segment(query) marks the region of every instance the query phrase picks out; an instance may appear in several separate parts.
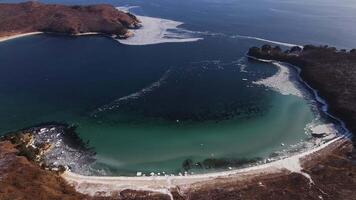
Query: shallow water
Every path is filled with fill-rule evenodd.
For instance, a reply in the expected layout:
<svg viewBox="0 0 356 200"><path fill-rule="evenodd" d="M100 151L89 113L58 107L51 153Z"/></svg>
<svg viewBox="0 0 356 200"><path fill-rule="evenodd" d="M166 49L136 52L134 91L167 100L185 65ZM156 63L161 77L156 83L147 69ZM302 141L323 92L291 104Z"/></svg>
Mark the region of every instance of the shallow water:
<svg viewBox="0 0 356 200"><path fill-rule="evenodd" d="M194 162L201 162L207 159L224 159L229 160L265 158L275 152L287 149L303 140L311 138L304 129L312 122L318 120L319 115L310 99L281 93L254 82L267 78L276 74L278 70L275 65L248 60L244 56L249 47L264 44L266 41L234 36L244 35L289 43L303 44L309 42L334 44L340 47L351 48L351 42L345 43L346 39L354 37L353 33L343 29L338 32L348 37L333 39L332 28L320 31L313 29L323 27L324 18L319 16L334 16L328 18L332 23L341 24L335 16L344 17L354 8L341 7L330 14L326 7L333 5L331 1L319 9L304 9L305 15L300 16L287 11L293 6L302 9L303 5L294 2L262 1L258 4L236 1L217 2L211 1L183 1L178 6L176 1L160 1L156 0L151 2L131 1L129 5L139 5L133 11L138 14L165 18L184 22L184 31L191 30L192 37L204 37L200 41L184 43L169 43L144 46L128 46L104 37L88 36L79 38L47 35L38 35L0 43L0 132L5 132L48 121L58 121L78 125L78 132L84 140L88 140L97 152L97 161L89 172L77 172L110 175L135 175L137 171L177 173L183 171L182 165L185 160L190 159ZM294 23L301 25L297 30L287 22L293 17ZM129 4L124 1L114 1L115 6L123 6ZM70 3L74 1L57 0L45 2L59 2ZM299 24L305 18L311 19L307 23ZM276 19L275 25L264 25ZM211 171L207 169L197 172L206 172ZM96 1L110 3L111 1ZM313 21L314 28L310 27ZM75 1L83 3L88 1Z"/></svg>

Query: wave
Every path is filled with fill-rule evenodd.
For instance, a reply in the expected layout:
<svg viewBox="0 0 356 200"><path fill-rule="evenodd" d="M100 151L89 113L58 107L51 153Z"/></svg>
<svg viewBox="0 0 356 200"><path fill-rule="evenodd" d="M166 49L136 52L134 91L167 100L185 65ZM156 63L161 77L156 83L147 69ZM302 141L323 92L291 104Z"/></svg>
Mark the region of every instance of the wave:
<svg viewBox="0 0 356 200"><path fill-rule="evenodd" d="M123 102L126 102L130 100L137 99L153 91L161 86L166 81L169 76L171 72L170 68L169 70L168 70L164 73L158 81L152 83L146 87L137 92L124 96L110 103L99 108L91 114L95 117L97 113L102 112L107 110L111 110L120 107L120 104L121 106Z"/></svg>
<svg viewBox="0 0 356 200"><path fill-rule="evenodd" d="M303 48L303 46L301 45L289 43L276 41L272 40L270 40L262 38L250 36L236 35L230 37L232 38L236 38L249 39L261 41L270 43L279 45L288 47L292 47L297 46L301 48Z"/></svg>
<svg viewBox="0 0 356 200"><path fill-rule="evenodd" d="M126 39L118 39L119 42L126 45L147 45L165 43L192 42L201 40L204 38L198 37L193 37L192 34L194 32L186 30L182 28L178 28L184 23L180 22L166 19L144 16L136 15L137 18L141 21L142 27L138 29L132 30L133 36ZM116 8L124 11L128 11L132 8L136 8L133 6L129 7L118 7Z"/></svg>

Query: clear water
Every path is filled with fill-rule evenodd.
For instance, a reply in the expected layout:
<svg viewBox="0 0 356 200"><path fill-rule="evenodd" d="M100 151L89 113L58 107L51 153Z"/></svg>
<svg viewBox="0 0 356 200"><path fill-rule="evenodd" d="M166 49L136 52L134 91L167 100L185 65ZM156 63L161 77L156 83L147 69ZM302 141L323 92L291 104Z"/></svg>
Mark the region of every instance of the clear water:
<svg viewBox="0 0 356 200"><path fill-rule="evenodd" d="M299 44L311 43L318 44L330 44L342 48L351 48L356 45L354 26L347 26L354 23L355 19L352 14L356 8L351 1L322 1L265 1L261 0L247 1L172 1L154 0L152 1L94 1L98 3L110 3L118 6L127 5L138 5L134 12L139 14L165 18L184 22L185 29L210 33L203 36L204 40L192 43L175 43L144 46L126 46L105 37L71 37L40 35L0 43L0 129L2 133L43 122L58 121L78 125L78 132L84 140L89 140L91 145L97 152L97 161L93 167L97 169L104 169L105 173L111 175L134 175L136 171L177 173L182 170L182 164L187 158L197 162L208 158L225 159L262 158L308 138L304 129L316 117L308 101L294 96L286 96L260 86L255 86L252 82L275 74L278 70L273 65L250 61L243 58L249 47L266 43L262 41L230 37L237 34ZM58 0L43 2L58 3L93 3L93 1L74 1ZM138 94L138 98L124 98L131 94ZM145 87L147 92L141 92ZM287 144L282 148L281 143Z"/></svg>

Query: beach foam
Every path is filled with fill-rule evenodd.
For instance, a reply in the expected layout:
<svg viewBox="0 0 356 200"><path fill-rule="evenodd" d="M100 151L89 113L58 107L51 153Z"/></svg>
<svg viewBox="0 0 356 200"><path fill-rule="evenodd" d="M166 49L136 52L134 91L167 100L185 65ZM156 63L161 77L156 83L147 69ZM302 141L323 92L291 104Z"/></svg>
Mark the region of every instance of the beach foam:
<svg viewBox="0 0 356 200"><path fill-rule="evenodd" d="M120 43L128 45L147 45L165 43L189 42L193 42L204 39L202 38L198 38L193 36L194 32L186 30L182 28L178 28L184 23L180 22L166 19L144 16L136 15L136 16L142 23L142 27L134 30L130 30L134 35L126 39L117 39ZM128 11L135 6L130 7L117 7L119 10Z"/></svg>
<svg viewBox="0 0 356 200"><path fill-rule="evenodd" d="M259 85L263 85L270 88L275 91L279 92L283 95L294 95L302 98L304 96L302 91L300 90L298 86L298 82L294 79L291 77L293 76L291 71L289 67L281 63L277 62L269 62L271 63L278 67L278 72L274 75L270 77L256 81L253 82L254 84Z"/></svg>

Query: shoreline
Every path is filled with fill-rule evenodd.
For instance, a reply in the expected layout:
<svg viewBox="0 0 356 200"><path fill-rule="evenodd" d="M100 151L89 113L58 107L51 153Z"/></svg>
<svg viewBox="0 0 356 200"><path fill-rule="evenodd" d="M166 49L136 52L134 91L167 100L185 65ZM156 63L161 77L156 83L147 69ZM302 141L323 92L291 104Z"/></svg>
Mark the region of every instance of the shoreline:
<svg viewBox="0 0 356 200"><path fill-rule="evenodd" d="M44 34L44 32L30 32L28 33L21 33L8 36L0 36L0 42L3 42L19 38L29 36L35 35Z"/></svg>
<svg viewBox="0 0 356 200"><path fill-rule="evenodd" d="M329 106L325 99L324 99L319 95L319 91L310 86L306 81L305 82L301 76L301 71L303 70L299 67L295 65L285 62L274 60L259 59L259 58L247 55L246 55L248 59L249 58L260 62L275 64L276 63L280 64L288 68L291 68L297 71L297 75L296 77L298 82L300 82L303 86L304 84L305 89L310 91L316 101L316 103L320 105L320 108L323 114L324 113L328 117L335 121L340 125L343 130L343 131L342 135L345 136L350 139L352 135L351 131L347 128L345 122L343 121L339 118L333 115L329 112Z"/></svg>
<svg viewBox="0 0 356 200"><path fill-rule="evenodd" d="M312 179L307 173L303 172L302 162L307 159L307 158L324 150L331 151L340 145L349 140L347 137L339 136L328 141L312 149L292 156L268 163L240 169L228 171L184 176L161 176L139 177L134 177L114 176L110 177L98 176L86 176L77 174L72 172L66 171L61 175L70 185L73 185L78 192L92 196L96 195L99 193L103 196L109 196L114 192L118 192L129 189L140 191L147 191L156 192L169 195L170 191L176 188L189 188L196 184L204 184L213 183L217 180L236 178L242 180L262 175L268 175L288 172L291 173L298 173L308 179L310 184L314 183Z"/></svg>
<svg viewBox="0 0 356 200"><path fill-rule="evenodd" d="M106 37L111 38L116 41L118 40L112 36L103 33L97 32L89 32L74 34L59 33L51 32L30 32L28 33L22 33L9 36L0 36L0 43L3 42L9 41L15 39L30 36L44 34L60 35L72 37L89 36L102 36ZM133 36L131 31L129 31L123 36L119 36L122 37L127 37L123 39L123 40Z"/></svg>
<svg viewBox="0 0 356 200"><path fill-rule="evenodd" d="M268 163L260 164L253 166L229 171L215 172L205 174L201 174L182 176L173 175L169 176L150 176L144 177L140 176L136 177L116 176L86 176L67 171L66 171L61 175L69 184L74 186L78 192L92 196L98 193L104 196L109 196L114 192L118 192L129 189L140 191L146 191L162 193L171 197L172 195L170 191L182 187L189 188L195 184L207 184L213 182L217 179L236 178L241 178L241 179L263 175L270 175L278 173L282 173L287 170L291 173L297 173L308 179L310 184L314 183L310 175L303 171L302 161L316 153L325 150L327 151L335 145L339 146L338 143L343 144L343 141L350 141L350 131L346 128L341 120L328 113L328 103L318 95L318 91L307 84L300 75L300 68L294 66L286 63L270 60L263 60L250 56L246 57L259 61L272 63L275 62L285 65L289 68L297 69L297 76L295 77L307 90L311 90L313 97L320 107L321 111L331 118L339 122L343 131L342 135L337 135L331 139L303 152L303 151L291 156L273 161Z"/></svg>

